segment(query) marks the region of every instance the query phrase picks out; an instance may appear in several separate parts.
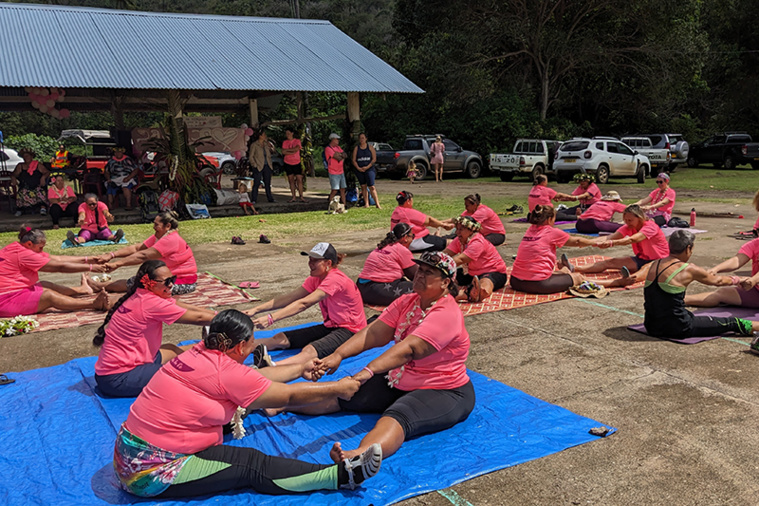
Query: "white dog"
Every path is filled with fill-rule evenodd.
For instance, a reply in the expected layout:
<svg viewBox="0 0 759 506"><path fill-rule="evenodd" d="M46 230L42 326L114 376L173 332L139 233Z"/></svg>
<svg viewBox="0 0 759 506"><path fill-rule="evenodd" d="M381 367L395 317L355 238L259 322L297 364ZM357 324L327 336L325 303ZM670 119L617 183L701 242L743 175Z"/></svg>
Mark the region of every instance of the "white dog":
<svg viewBox="0 0 759 506"><path fill-rule="evenodd" d="M329 205L329 209L327 214L341 214L347 212L344 205L340 201L340 197L335 195Z"/></svg>

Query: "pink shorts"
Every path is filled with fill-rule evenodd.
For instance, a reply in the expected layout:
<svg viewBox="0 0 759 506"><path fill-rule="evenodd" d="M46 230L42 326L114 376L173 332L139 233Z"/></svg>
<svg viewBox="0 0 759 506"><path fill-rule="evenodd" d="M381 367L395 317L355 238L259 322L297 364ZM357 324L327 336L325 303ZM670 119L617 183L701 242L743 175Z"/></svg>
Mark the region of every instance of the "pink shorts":
<svg viewBox="0 0 759 506"><path fill-rule="evenodd" d="M741 300L740 307L755 308L759 308L759 291L755 288L750 289L752 290L746 291L738 286L734 288L738 293Z"/></svg>
<svg viewBox="0 0 759 506"><path fill-rule="evenodd" d="M0 317L9 318L21 315L25 316L37 314L40 300L44 290L40 283L24 289L0 294Z"/></svg>
<svg viewBox="0 0 759 506"><path fill-rule="evenodd" d="M107 227L95 233L89 230L85 229L81 229L78 234L81 237L85 239L85 242L96 240L108 240L114 234Z"/></svg>

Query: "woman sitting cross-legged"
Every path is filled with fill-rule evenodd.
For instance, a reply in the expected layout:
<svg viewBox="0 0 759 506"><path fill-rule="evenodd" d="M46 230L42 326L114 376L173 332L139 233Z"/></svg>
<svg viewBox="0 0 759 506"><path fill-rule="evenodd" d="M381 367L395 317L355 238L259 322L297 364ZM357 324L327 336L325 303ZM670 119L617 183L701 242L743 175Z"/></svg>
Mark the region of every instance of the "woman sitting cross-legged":
<svg viewBox="0 0 759 506"><path fill-rule="evenodd" d="M398 223L369 255L357 280L357 287L365 304L373 305L386 306L402 295L412 291L412 284L409 280L413 278L417 268L412 254L409 249L409 245L415 239L410 225L404 223Z"/></svg>
<svg viewBox="0 0 759 506"><path fill-rule="evenodd" d="M127 292L114 304L93 339L93 345L100 347L95 369L95 380L101 391L107 395L115 397L136 397L161 366L186 349L172 344L162 344L163 323L170 325L176 322L186 324L207 325L215 315L214 311L179 302L171 297L173 283L176 279L163 261L151 260L144 263L137 272L135 281Z"/></svg>
<svg viewBox="0 0 759 506"><path fill-rule="evenodd" d="M528 218L530 225L520 243L512 268L510 284L513 289L522 292L537 294L548 294L562 292L573 286L581 284L584 280L583 276L572 272L566 267L562 267L557 271L556 249L560 247L583 247L595 245L595 241L584 237L572 236L566 232L554 227L556 214L554 208L549 205L538 205L533 209Z"/></svg>
<svg viewBox="0 0 759 506"><path fill-rule="evenodd" d="M685 230L677 230L669 238L669 256L652 262L645 281L644 298L645 314L644 323L647 333L655 337L675 339L715 336L731 331L746 336L752 336L755 328L759 331L759 323L735 317L721 318L706 316L695 316L685 308L685 293L689 285L694 281L713 286L726 286L743 284L742 278L716 275L688 262L693 253L695 237L692 232ZM757 343L752 343L752 349L757 351Z"/></svg>
<svg viewBox="0 0 759 506"><path fill-rule="evenodd" d="M456 237L443 252L452 256L457 266L456 283L462 287L466 286L466 293L460 293L455 299L459 301L479 302L488 298L494 291L504 287L508 279L506 264L494 246L480 232L480 224L471 216L460 216L454 219L456 226ZM465 267L468 273L464 273Z"/></svg>
<svg viewBox="0 0 759 506"><path fill-rule="evenodd" d="M715 291L688 295L685 296L685 304L690 306L707 307L713 307L724 305L752 308L759 308L759 239L753 239L741 247L736 255L708 270L712 274L736 271L751 260L751 276L741 283L741 287L735 286L725 286Z"/></svg>
<svg viewBox="0 0 759 506"><path fill-rule="evenodd" d="M609 269L620 269L624 280L612 286L620 286L641 281L646 277L650 262L667 256L669 252L667 241L662 231L652 219L648 219L641 208L635 204L627 207L623 214L624 225L611 235L600 237L595 242L599 248L608 248L616 246L632 245L634 256L630 257L614 258L583 266L573 266L564 254L561 258L561 266L569 268L572 272L585 273L599 273Z"/></svg>
<svg viewBox="0 0 759 506"><path fill-rule="evenodd" d="M279 333L272 337L258 340L256 357L266 357L266 351L274 349L303 348L299 354L284 360L280 364L300 363L316 358L322 358L330 354L355 333L367 325L361 296L354 282L337 267L345 255L339 255L331 244L323 242L314 246L310 252L300 253L309 257L308 263L310 274L301 287L291 292L249 309L246 313L252 316L262 312L274 311L253 321L258 329L268 328L275 322L295 315L318 303L324 320L324 324ZM263 365L259 360L257 366Z"/></svg>
<svg viewBox="0 0 759 506"><path fill-rule="evenodd" d="M87 295L93 293L83 276L81 287L72 288L45 281L39 281L39 272L73 273L80 272L104 272L103 265L94 265L88 262L95 262L95 257L52 256L42 251L47 243L44 231L23 225L18 234L18 240L0 249L0 317L11 317L37 314L51 308L67 311L77 311L89 309L107 310L109 303L108 295L104 290L94 300L75 298L80 295Z"/></svg>
<svg viewBox="0 0 759 506"><path fill-rule="evenodd" d="M331 464L313 464L293 459L266 455L256 449L223 444L223 427L235 418L233 425L240 425L240 408L256 409L304 404L338 398L350 399L361 385L356 379L344 378L337 382L285 384L299 377L313 379L315 362L257 370L242 364L253 349L253 323L247 315L232 309L221 312L215 317L201 343L167 363L153 377L134 403L116 438L113 465L122 486L130 493L142 497L175 498L222 493L237 489L248 489L265 494L284 494L354 487L378 473L382 459L382 451L379 445L370 446L360 455ZM340 449L336 443L329 455L340 455Z"/></svg>
<svg viewBox="0 0 759 506"><path fill-rule="evenodd" d="M84 194L84 202L79 205L78 210L78 220L77 225L81 228L76 236L73 231L67 231L67 239L75 246L79 246L85 242L97 240L106 240L118 243L123 238L124 234L123 229L118 229L114 234L109 228L108 224L115 219L104 202L99 201L97 195L90 193Z"/></svg>
<svg viewBox="0 0 759 506"><path fill-rule="evenodd" d="M578 205L557 211L557 221L576 221L580 215L590 207L601 200L601 192L595 183L593 175L585 173L577 173L573 179L579 185L571 194L579 201Z"/></svg>
<svg viewBox="0 0 759 506"><path fill-rule="evenodd" d="M475 391L466 370L470 342L463 315L454 298L458 289L453 280L456 268L453 259L445 253L427 252L417 261L419 268L414 278L414 293L403 295L382 312L378 319L358 333L321 361L320 369L331 374L338 369L343 359L355 356L367 350L384 346L395 340L395 344L352 377L363 384L351 400L335 399L288 409L312 415L345 411L383 414L374 427L362 440L359 447L332 457L336 459L353 458L377 444L381 445L384 457L394 454L406 440L447 429L465 420L475 406Z"/></svg>
<svg viewBox="0 0 759 506"><path fill-rule="evenodd" d="M476 220L481 226L480 233L490 242L495 246L502 245L505 241L505 228L501 220L493 210L487 206L481 203L481 197L477 193L466 196L464 200L465 210L460 216L470 216ZM452 223L454 220L446 220Z"/></svg>

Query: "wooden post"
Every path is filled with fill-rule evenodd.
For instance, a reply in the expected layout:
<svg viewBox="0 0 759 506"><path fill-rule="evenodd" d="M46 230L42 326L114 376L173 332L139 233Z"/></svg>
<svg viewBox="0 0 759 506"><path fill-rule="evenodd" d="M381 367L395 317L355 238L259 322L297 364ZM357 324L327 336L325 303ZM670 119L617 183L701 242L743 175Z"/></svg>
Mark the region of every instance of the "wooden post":
<svg viewBox="0 0 759 506"><path fill-rule="evenodd" d="M123 98L122 96L116 95L113 99L111 111L114 119L114 125L118 131L124 130Z"/></svg>
<svg viewBox="0 0 759 506"><path fill-rule="evenodd" d="M360 111L360 100L358 92L348 92L347 96L348 114L348 118L350 125L350 135L353 142L358 142L358 136L361 130Z"/></svg>
<svg viewBox="0 0 759 506"><path fill-rule="evenodd" d="M250 127L256 129L259 125L259 117L257 99L249 97L250 123Z"/></svg>

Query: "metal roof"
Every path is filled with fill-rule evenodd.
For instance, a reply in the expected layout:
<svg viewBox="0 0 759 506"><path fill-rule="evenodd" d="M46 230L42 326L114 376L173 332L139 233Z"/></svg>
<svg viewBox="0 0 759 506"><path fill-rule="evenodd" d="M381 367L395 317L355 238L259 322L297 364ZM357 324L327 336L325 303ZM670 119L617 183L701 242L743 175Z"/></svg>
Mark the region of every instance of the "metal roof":
<svg viewBox="0 0 759 506"><path fill-rule="evenodd" d="M424 92L396 70L327 21L157 13L44 5L0 3L0 87L49 87L72 88L224 90L311 91L418 93Z"/></svg>

